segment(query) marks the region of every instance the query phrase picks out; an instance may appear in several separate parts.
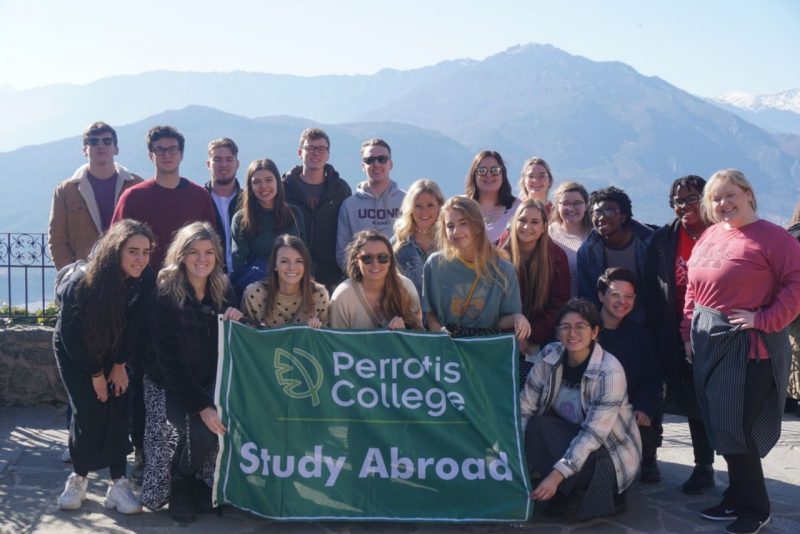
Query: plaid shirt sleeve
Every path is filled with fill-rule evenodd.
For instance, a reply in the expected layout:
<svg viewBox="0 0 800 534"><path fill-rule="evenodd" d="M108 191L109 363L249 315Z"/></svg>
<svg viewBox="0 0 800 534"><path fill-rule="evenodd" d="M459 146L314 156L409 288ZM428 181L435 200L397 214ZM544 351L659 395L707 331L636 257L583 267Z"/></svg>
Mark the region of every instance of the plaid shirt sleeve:
<svg viewBox="0 0 800 534"><path fill-rule="evenodd" d="M567 477L578 473L591 453L604 445L609 447L608 435L618 422L621 408L627 397L627 387L624 370L616 360L610 360L604 356L603 362L598 369L596 376L590 379L584 378L586 382L583 393L584 404L588 406L587 412L578 434L572 441L563 458L556 463L554 468ZM608 451L613 456L615 451Z"/></svg>

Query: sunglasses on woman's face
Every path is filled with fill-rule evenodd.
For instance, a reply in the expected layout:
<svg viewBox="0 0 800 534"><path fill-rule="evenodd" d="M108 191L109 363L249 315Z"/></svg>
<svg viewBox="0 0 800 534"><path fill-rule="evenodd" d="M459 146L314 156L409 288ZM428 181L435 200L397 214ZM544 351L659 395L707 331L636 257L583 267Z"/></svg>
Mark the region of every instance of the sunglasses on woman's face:
<svg viewBox="0 0 800 534"><path fill-rule="evenodd" d="M390 259L390 255L385 253L381 253L376 255L364 254L359 257L360 261L364 263L365 265L369 265L376 261L381 264L385 264L389 263Z"/></svg>

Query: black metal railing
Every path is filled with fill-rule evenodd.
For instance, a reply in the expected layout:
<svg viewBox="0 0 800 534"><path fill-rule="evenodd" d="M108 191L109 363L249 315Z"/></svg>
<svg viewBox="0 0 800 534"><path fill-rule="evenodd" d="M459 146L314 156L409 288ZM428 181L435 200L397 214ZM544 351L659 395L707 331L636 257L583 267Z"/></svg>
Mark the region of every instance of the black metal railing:
<svg viewBox="0 0 800 534"><path fill-rule="evenodd" d="M50 257L47 245L47 233L0 233L0 318L4 318L7 324L9 318L30 318L53 314L53 284L55 268Z"/></svg>

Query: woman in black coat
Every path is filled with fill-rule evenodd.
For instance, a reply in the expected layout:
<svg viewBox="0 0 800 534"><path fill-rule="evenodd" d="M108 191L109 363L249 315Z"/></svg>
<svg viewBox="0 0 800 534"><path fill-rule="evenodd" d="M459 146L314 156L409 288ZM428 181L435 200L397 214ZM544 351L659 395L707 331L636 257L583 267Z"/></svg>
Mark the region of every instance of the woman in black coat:
<svg viewBox="0 0 800 534"><path fill-rule="evenodd" d="M146 360L144 385L146 417L145 432L145 454L146 460L141 499L143 504L154 511L169 500L171 516L178 521L192 521L196 511L208 511L211 506L211 485L219 435L226 431L216 412L213 393L216 380L218 336L217 315L222 314L224 319L240 320L242 313L232 306L234 299L233 291L223 271L224 261L219 238L209 223L197 222L185 226L176 233L166 255L164 265L158 276L157 292L148 318L154 353Z"/></svg>
<svg viewBox="0 0 800 534"><path fill-rule="evenodd" d="M125 365L131 356L142 348L142 333L147 296L154 286L154 274L148 266L149 257L155 239L151 230L144 224L131 220L122 220L111 227L94 248L88 261L75 264L73 270L58 284L57 295L62 304L54 334L53 345L61 377L68 394L72 411L70 423L69 450L74 468L58 501L59 508L65 510L79 509L85 497L88 472L109 467L111 480L104 503L104 507L128 514L141 512L141 507L126 478L126 456L132 450L128 435L127 421L128 399L128 377Z"/></svg>

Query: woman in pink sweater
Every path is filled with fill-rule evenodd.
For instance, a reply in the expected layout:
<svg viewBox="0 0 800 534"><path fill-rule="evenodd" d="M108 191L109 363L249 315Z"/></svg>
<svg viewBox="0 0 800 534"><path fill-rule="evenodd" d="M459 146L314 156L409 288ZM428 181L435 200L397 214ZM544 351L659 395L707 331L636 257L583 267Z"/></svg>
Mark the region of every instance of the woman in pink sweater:
<svg viewBox="0 0 800 534"><path fill-rule="evenodd" d="M688 264L688 280L682 329L688 359L692 360L700 411L714 449L726 459L730 481L721 503L702 511L701 515L708 520L733 521L727 528L728 533L756 532L770 520L770 508L760 458L767 454L779 437L791 354L786 327L800 312L800 244L782 228L758 217L753 187L739 170L729 169L716 172L705 187L703 198L704 212L713 225L704 232L695 246Z"/></svg>

